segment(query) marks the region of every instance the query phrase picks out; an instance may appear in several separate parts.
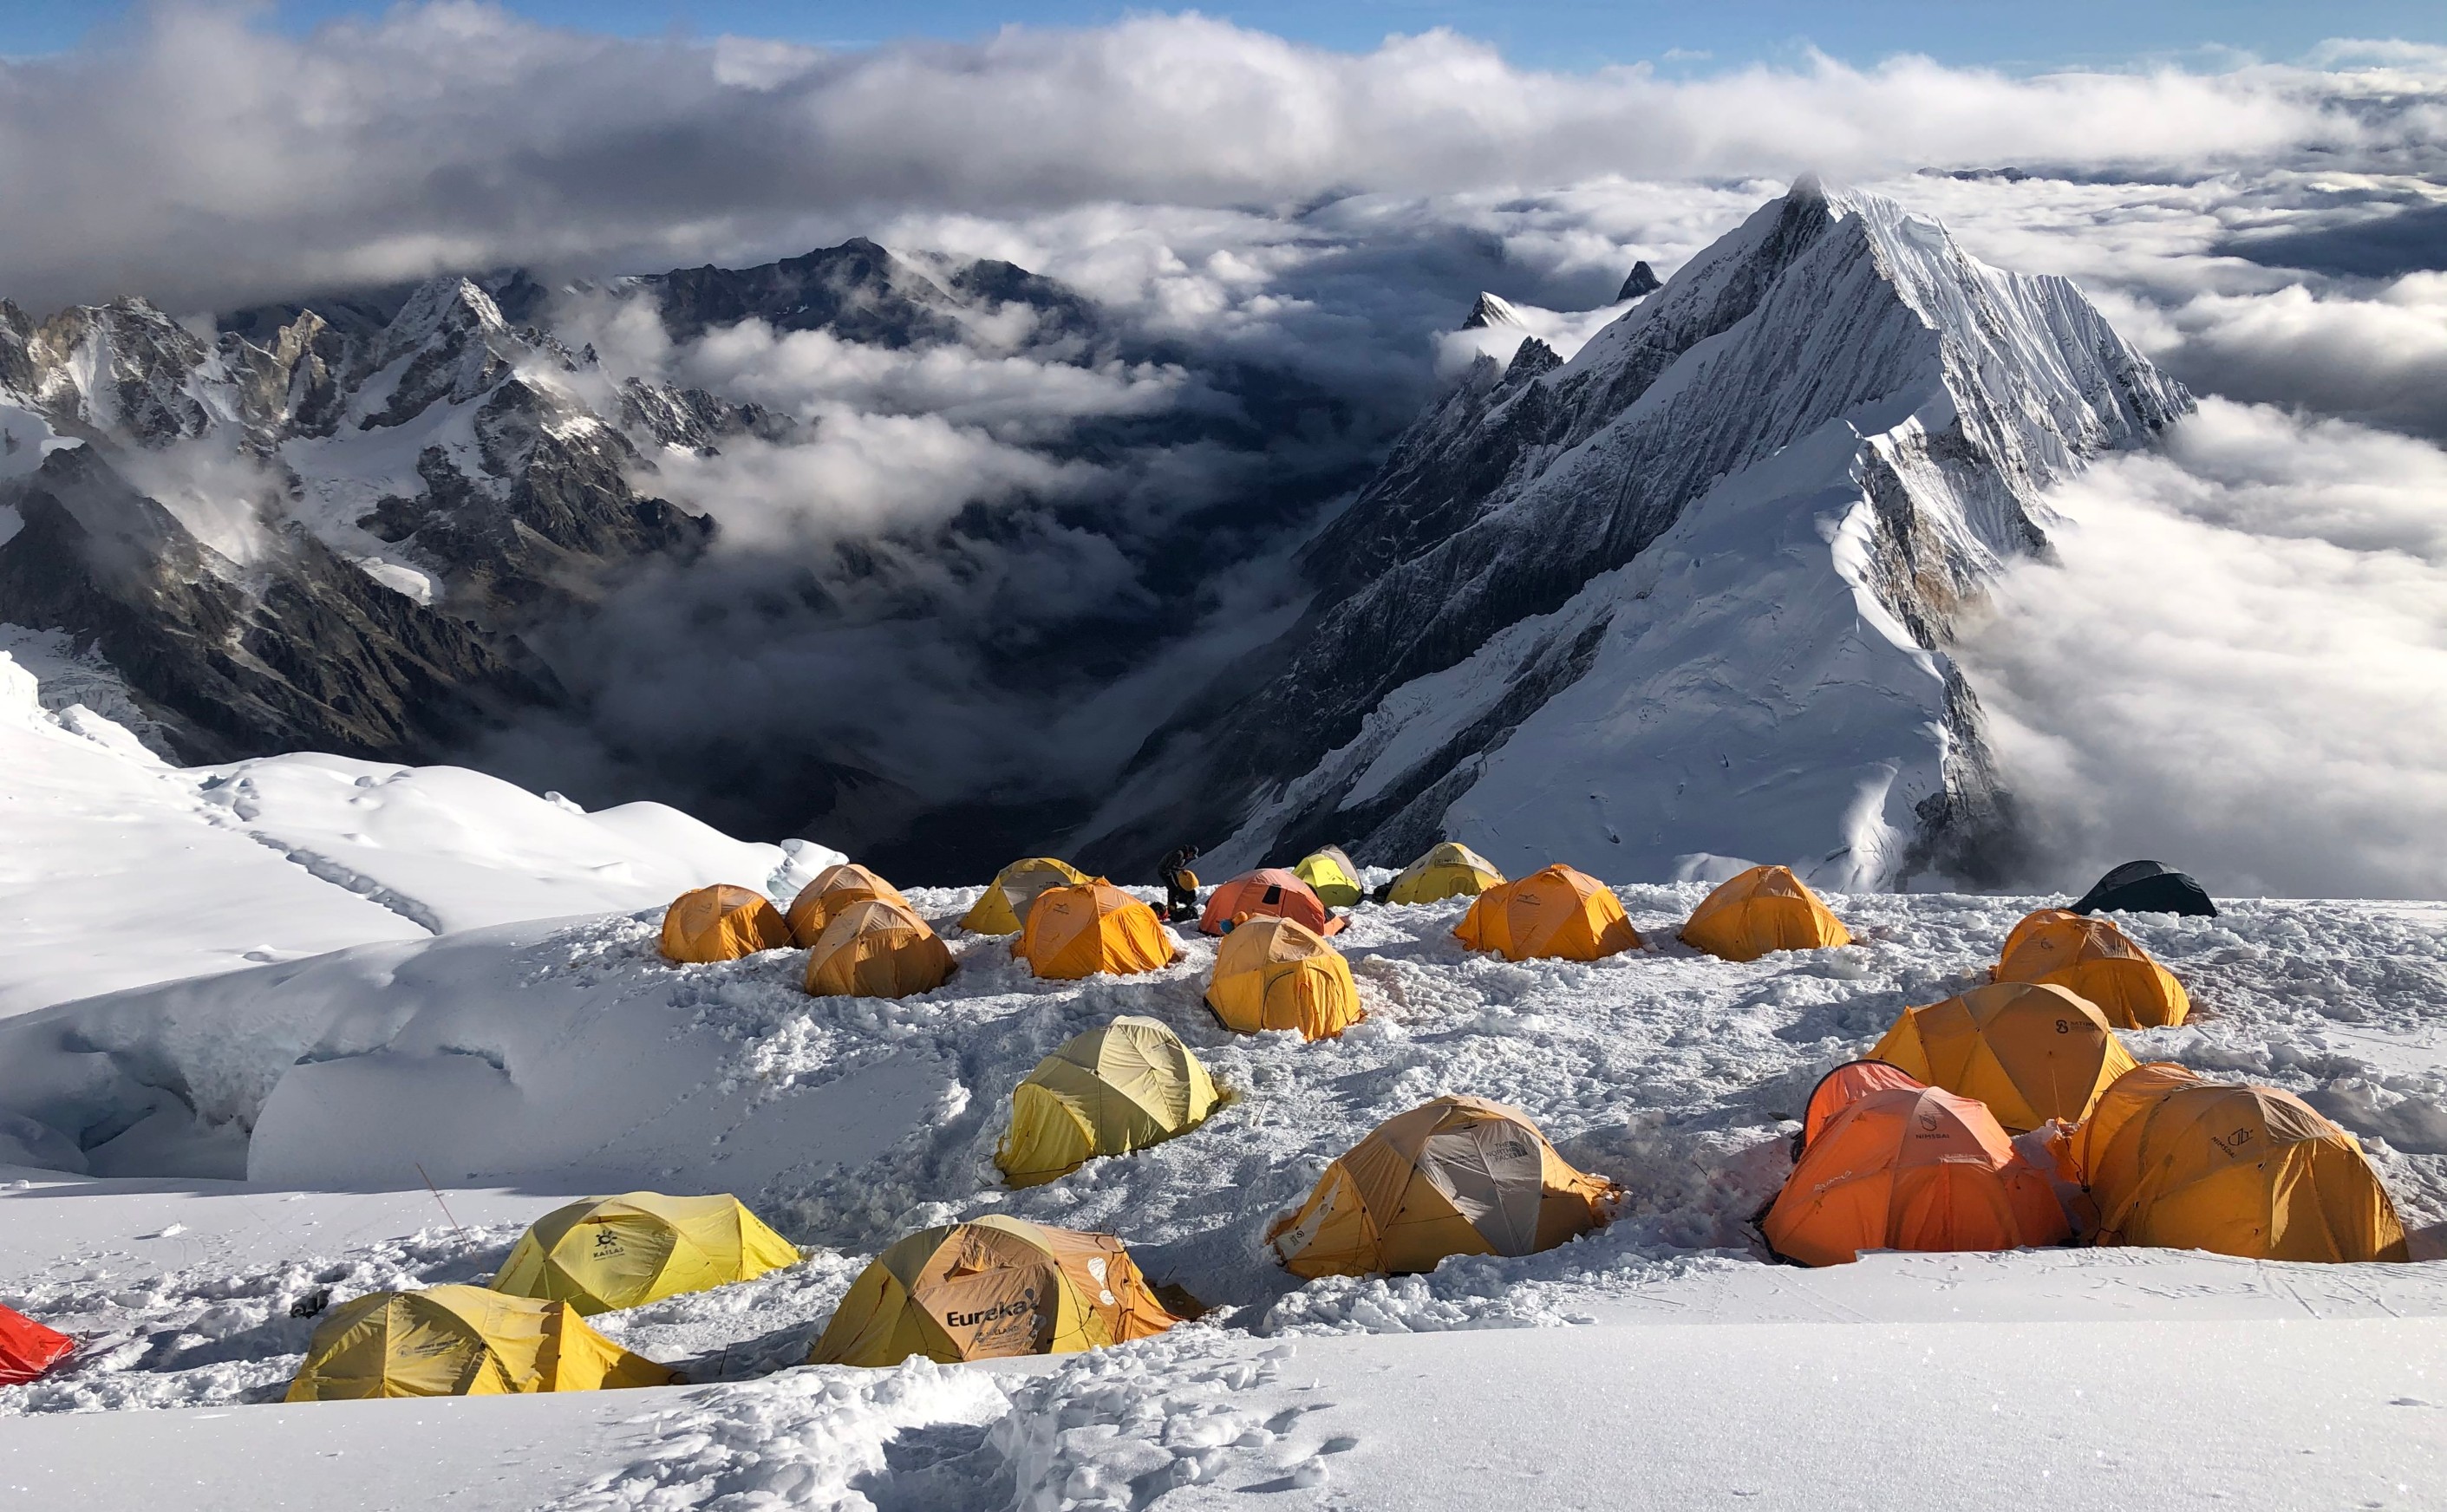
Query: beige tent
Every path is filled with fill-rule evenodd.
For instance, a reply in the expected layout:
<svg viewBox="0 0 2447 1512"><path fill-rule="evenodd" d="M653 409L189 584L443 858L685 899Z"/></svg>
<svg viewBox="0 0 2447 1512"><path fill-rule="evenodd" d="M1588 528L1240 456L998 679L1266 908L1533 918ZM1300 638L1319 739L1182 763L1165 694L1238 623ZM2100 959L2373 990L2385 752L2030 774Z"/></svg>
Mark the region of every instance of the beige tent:
<svg viewBox="0 0 2447 1512"><path fill-rule="evenodd" d="M1005 866L958 923L960 928L982 935L1006 935L1019 932L1035 898L1049 887L1086 883L1090 879L1067 862L1052 858L1028 858Z"/></svg>
<svg viewBox="0 0 2447 1512"><path fill-rule="evenodd" d="M909 906L882 898L864 898L835 911L811 949L804 980L806 991L813 996L846 995L896 998L939 988L954 971L956 963L947 946Z"/></svg>
<svg viewBox="0 0 2447 1512"><path fill-rule="evenodd" d="M794 941L803 948L813 947L831 917L854 902L879 898L909 907L908 899L881 876L862 865L844 862L826 867L797 894L785 917Z"/></svg>
<svg viewBox="0 0 2447 1512"><path fill-rule="evenodd" d="M1072 1172L1093 1157L1125 1153L1170 1139L1203 1123L1219 1103L1210 1075L1170 1029L1149 1017L1121 1016L1102 1028L1073 1037L1041 1062L1014 1091L1011 1123L995 1159L1013 1187L1038 1185Z"/></svg>

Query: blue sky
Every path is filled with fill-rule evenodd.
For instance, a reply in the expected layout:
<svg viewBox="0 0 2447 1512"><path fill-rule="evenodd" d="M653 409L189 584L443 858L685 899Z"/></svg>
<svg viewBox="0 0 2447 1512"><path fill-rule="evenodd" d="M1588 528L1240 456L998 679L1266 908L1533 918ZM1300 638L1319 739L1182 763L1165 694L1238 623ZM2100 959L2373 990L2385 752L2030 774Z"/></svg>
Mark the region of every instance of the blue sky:
<svg viewBox="0 0 2447 1512"><path fill-rule="evenodd" d="M1376 0L1310 3L1261 2L1199 8L1242 24L1331 47L1364 50L1388 34L1444 26L1491 41L1520 65L1570 69L1642 60L1699 70L1756 60L1790 61L1810 45L1850 62L1869 62L1900 50L1923 51L1948 63L2026 69L2072 65L2112 66L2160 58L2213 67L2238 51L2273 59L2292 58L2325 37L2388 37L2447 43L2447 5L2387 0L2306 5L2262 0L2155 4L2078 0L2036 4L1893 0L1849 5L1774 0L1705 5L1543 0L1513 4ZM865 45L911 34L969 39L1006 24L1095 25L1148 8L1077 0L943 0L920 7L866 3L780 3L776 0L509 0L506 8L550 24L632 33L730 31L831 45ZM9 0L0 7L0 54L23 55L68 48L96 26L110 26L135 9L127 0ZM271 25L300 29L340 16L378 14L387 5L364 0L279 0L266 8Z"/></svg>

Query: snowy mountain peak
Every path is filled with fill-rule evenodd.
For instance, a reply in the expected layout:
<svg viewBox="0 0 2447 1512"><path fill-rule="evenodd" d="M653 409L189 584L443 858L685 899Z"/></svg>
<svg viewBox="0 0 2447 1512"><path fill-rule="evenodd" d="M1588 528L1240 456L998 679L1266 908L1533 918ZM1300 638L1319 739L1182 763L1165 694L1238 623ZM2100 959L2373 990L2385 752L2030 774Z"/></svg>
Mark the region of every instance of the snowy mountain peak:
<svg viewBox="0 0 2447 1512"><path fill-rule="evenodd" d="M1504 327L1524 328L1526 324L1513 305L1496 294L1481 292L1473 308L1459 329L1468 330Z"/></svg>
<svg viewBox="0 0 2447 1512"><path fill-rule="evenodd" d="M1632 268L1616 297L1619 303L1641 297L1662 287L1662 283L1647 260L1639 260Z"/></svg>

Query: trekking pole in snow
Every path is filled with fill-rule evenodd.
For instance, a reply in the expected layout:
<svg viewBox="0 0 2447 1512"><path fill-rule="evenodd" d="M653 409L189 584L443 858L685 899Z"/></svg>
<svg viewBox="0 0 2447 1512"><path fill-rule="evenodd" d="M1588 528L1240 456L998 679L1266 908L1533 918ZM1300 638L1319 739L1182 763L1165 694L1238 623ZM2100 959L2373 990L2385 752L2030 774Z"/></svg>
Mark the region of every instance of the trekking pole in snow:
<svg viewBox="0 0 2447 1512"><path fill-rule="evenodd" d="M466 1233L450 1213L436 1185L420 1162L414 1166L435 1199L445 1217L463 1242L467 1240Z"/></svg>

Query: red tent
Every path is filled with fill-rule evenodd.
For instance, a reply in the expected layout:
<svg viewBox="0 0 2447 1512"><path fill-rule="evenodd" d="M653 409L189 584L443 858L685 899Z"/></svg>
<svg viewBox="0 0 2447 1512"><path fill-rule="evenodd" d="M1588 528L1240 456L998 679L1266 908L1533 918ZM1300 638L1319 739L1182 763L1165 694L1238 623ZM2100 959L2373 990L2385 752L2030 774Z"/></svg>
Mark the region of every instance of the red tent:
<svg viewBox="0 0 2447 1512"><path fill-rule="evenodd" d="M1275 867L1241 875L1214 888L1199 924L1202 934L1222 936L1237 923L1254 917L1288 917L1323 936L1339 932L1344 921L1331 915L1317 894L1292 872Z"/></svg>
<svg viewBox="0 0 2447 1512"><path fill-rule="evenodd" d="M34 1322L4 1306L0 1306L0 1386L22 1384L35 1380L74 1351L74 1342L69 1336Z"/></svg>

